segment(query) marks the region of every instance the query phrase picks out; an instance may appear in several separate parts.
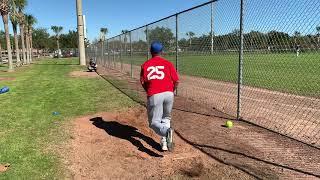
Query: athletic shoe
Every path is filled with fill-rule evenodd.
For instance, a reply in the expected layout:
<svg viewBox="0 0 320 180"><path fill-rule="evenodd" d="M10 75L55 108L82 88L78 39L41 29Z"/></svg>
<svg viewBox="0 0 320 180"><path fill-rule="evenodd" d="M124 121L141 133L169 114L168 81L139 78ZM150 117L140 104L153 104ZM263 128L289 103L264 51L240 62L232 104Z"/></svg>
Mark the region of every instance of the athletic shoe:
<svg viewBox="0 0 320 180"><path fill-rule="evenodd" d="M161 148L163 151L167 151L168 149L167 144L166 137L162 137L160 143L161 144Z"/></svg>
<svg viewBox="0 0 320 180"><path fill-rule="evenodd" d="M167 138L166 136L168 150L171 151L173 151L174 146L173 137L174 130L171 128L169 128L167 132Z"/></svg>

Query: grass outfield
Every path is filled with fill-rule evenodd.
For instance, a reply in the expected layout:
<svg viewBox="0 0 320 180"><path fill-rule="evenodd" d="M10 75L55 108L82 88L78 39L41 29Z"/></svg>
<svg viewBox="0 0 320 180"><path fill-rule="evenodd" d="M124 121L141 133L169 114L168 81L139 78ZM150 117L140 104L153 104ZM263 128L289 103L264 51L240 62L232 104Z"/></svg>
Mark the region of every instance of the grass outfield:
<svg viewBox="0 0 320 180"><path fill-rule="evenodd" d="M284 92L315 97L320 97L320 53L302 53L298 58L294 53L274 54L251 54L245 53L244 58L243 83L246 85ZM231 54L223 54L200 56L180 55L179 60L179 70L181 74L208 78L211 79L236 83L238 75L238 54L229 53ZM145 61L146 57L133 57L134 64L139 65ZM171 56L166 57L173 62L175 62L175 57ZM130 63L129 58L125 58L124 63Z"/></svg>
<svg viewBox="0 0 320 180"><path fill-rule="evenodd" d="M16 79L12 81L0 81L0 87L6 85L10 87L10 92L4 94L0 94L1 107L0 116L0 163L11 163L9 171L0 174L0 179L63 179L63 170L60 164L59 158L53 153L52 144L57 144L64 141L66 137L66 133L62 131L62 127L65 122L75 117L100 111L109 111L134 106L133 102L128 98L120 93L104 80L100 78L72 78L67 75L70 71L83 69L84 68L76 65L77 59L69 59L67 60L43 60L31 66L17 69L15 73L10 73L0 72L0 76L6 76L15 77ZM56 111L61 114L56 116L51 114Z"/></svg>

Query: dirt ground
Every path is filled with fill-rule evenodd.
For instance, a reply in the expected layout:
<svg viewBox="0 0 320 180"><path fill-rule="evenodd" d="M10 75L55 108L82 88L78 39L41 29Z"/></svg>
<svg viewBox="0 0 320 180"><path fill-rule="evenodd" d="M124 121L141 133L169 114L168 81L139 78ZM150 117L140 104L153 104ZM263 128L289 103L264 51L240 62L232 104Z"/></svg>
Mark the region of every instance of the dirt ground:
<svg viewBox="0 0 320 180"><path fill-rule="evenodd" d="M320 178L319 170L320 168L320 150L264 129L244 122L235 122L235 127L231 129L223 127L226 120L234 118L217 110L193 100L193 99L181 97L176 97L173 115L173 124L180 138L193 147L199 150L210 158L245 172L255 178L260 179L315 179ZM107 80L114 79L122 80L128 84L122 84L118 88L125 92L129 90L129 96L132 91L136 92L143 97L144 93L137 80L132 79L117 71L109 70L107 71L99 71L100 75L107 78ZM190 113L191 110L197 113Z"/></svg>
<svg viewBox="0 0 320 180"><path fill-rule="evenodd" d="M15 80L15 78L9 77L0 77L0 81L10 81Z"/></svg>
<svg viewBox="0 0 320 180"><path fill-rule="evenodd" d="M98 74L94 72L82 71L74 71L69 74L71 77L82 77L95 78L100 76Z"/></svg>
<svg viewBox="0 0 320 180"><path fill-rule="evenodd" d="M0 164L0 173L4 172L8 170L10 166L10 164Z"/></svg>
<svg viewBox="0 0 320 180"><path fill-rule="evenodd" d="M177 136L175 136L175 142L176 144L174 152L162 152L158 143L160 139L148 128L147 124L145 108L139 106L138 108L130 109L124 112L119 112L113 113L103 112L78 118L73 121L71 131L71 138L64 155L66 168L68 166L68 178L77 179L254 179L253 177L235 168L216 161L190 145Z"/></svg>
<svg viewBox="0 0 320 180"><path fill-rule="evenodd" d="M265 89L251 87L243 85L242 89L241 110L241 117L246 120L302 141L320 148L320 99L289 94ZM197 103L213 108L217 109L231 115L236 116L237 104L237 85L232 83L217 81L205 78L183 75L182 74L178 92L180 97L183 97ZM135 79L139 79L140 66L133 66L133 76ZM123 64L122 68L122 72L129 74L131 68L129 64ZM115 64L117 70L121 70L120 62Z"/></svg>
<svg viewBox="0 0 320 180"><path fill-rule="evenodd" d="M67 169L67 177L73 179L174 179L254 179L254 177L232 166L227 165L212 158L189 144L175 134L175 148L174 152L163 152L159 145L160 138L148 127L146 111L142 105L122 112L102 112L77 118L68 127L70 134L70 140L60 149L64 149L61 154L64 160L64 165ZM94 77L94 74L99 77L96 73L89 73L76 71L69 75L76 77Z"/></svg>

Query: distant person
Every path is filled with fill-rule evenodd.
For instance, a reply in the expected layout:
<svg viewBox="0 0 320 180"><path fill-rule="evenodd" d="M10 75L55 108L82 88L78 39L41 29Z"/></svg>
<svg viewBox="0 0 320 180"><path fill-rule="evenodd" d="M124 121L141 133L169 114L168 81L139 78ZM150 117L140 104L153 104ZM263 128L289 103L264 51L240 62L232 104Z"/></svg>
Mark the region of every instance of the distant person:
<svg viewBox="0 0 320 180"><path fill-rule="evenodd" d="M300 53L300 45L296 45L296 56L298 57Z"/></svg>
<svg viewBox="0 0 320 180"><path fill-rule="evenodd" d="M98 70L97 69L97 65L95 61L91 58L90 58L89 62L88 69L90 72Z"/></svg>
<svg viewBox="0 0 320 180"><path fill-rule="evenodd" d="M177 87L179 78L175 68L173 64L164 58L160 56L163 49L163 45L159 42L153 42L151 45L150 50L152 58L148 60L143 64L141 66L140 81L147 94L147 110L149 123L149 127L153 129L161 138L160 142L162 150L165 151L169 150L170 152L173 148L173 128L171 128L171 113L173 105L174 99L174 92Z"/></svg>

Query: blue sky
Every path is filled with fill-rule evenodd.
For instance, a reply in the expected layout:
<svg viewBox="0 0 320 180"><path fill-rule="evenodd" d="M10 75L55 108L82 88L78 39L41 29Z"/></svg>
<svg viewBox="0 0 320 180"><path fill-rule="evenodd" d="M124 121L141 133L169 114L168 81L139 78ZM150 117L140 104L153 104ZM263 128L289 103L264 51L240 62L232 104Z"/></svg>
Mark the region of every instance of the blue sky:
<svg viewBox="0 0 320 180"><path fill-rule="evenodd" d="M109 30L109 37L119 34L122 29L131 29L162 18L177 12L208 1L209 0L163 0L159 1L145 0L83 0L83 14L86 15L87 29L89 40L98 36L100 27L107 27ZM75 10L76 0L28 0L29 3L26 11L36 16L38 20L36 27L44 27L49 28L53 25L60 25L64 27L64 31L66 32L70 29L76 30L76 8Z"/></svg>
<svg viewBox="0 0 320 180"><path fill-rule="evenodd" d="M109 30L108 38L117 35L124 29L129 30L157 20L175 13L209 1L210 0L163 0L159 1L147 0L83 0L83 12L86 17L88 37L91 41L98 36L100 27L107 27ZM320 25L320 0L246 0L245 10L245 31L248 32L254 30L265 32L272 30L282 31L291 34L295 31L299 31L303 34L316 34L315 27ZM64 27L64 32L68 32L68 30L76 30L76 0L28 0L28 4L26 12L34 15L39 20L35 27L42 27L50 29L51 25L59 25ZM215 34L222 34L230 32L235 29L239 28L239 0L219 0L214 6L214 28ZM198 35L207 34L210 30L210 6L206 6L180 16L179 22L180 37L185 36L185 32L192 31ZM174 27L174 21L163 22L167 27ZM3 29L2 22L0 29Z"/></svg>

